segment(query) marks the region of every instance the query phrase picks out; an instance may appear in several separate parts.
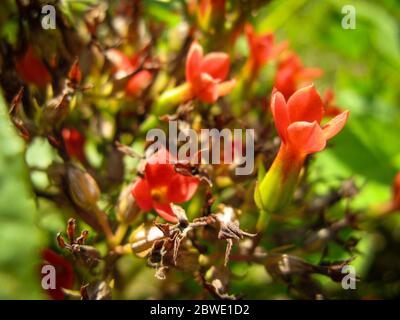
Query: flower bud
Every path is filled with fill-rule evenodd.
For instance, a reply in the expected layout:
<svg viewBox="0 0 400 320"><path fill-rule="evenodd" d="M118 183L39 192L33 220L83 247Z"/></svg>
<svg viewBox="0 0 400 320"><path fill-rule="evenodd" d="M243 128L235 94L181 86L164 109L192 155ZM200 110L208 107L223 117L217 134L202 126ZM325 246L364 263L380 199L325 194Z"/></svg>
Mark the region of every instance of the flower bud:
<svg viewBox="0 0 400 320"><path fill-rule="evenodd" d="M133 185L131 184L122 190L117 203L116 213L118 221L128 224L131 224L137 217L140 212L140 209L131 193Z"/></svg>
<svg viewBox="0 0 400 320"><path fill-rule="evenodd" d="M70 164L67 168L67 177L68 189L70 196L75 204L81 208L86 209L91 208L96 206L96 204L100 197L100 191L96 181L94 179L90 174Z"/></svg>

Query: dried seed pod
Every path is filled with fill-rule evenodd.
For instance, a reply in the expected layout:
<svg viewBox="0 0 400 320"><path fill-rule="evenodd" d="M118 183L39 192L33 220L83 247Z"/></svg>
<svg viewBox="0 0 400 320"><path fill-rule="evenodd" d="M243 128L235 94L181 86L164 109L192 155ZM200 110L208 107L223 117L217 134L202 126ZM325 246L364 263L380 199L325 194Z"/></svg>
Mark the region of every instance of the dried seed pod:
<svg viewBox="0 0 400 320"><path fill-rule="evenodd" d="M96 206L96 204L100 197L100 191L96 181L94 179L90 174L72 165L68 165L67 170L67 174L68 190L71 197L74 203L81 208L86 209L91 208Z"/></svg>
<svg viewBox="0 0 400 320"><path fill-rule="evenodd" d="M89 269L95 268L99 263L101 261L101 257L100 253L97 249L92 246L74 244L73 246L72 244L72 252L76 259Z"/></svg>
<svg viewBox="0 0 400 320"><path fill-rule="evenodd" d="M151 224L145 224L143 223L131 233L129 240L131 244L131 248L134 253L141 258L146 256L149 252L155 241L165 238L165 236L161 230L157 227Z"/></svg>
<svg viewBox="0 0 400 320"><path fill-rule="evenodd" d="M132 188L134 184L130 184L122 190L117 203L116 213L118 221L122 222L126 224L131 224L137 217L140 212L140 209L131 193Z"/></svg>
<svg viewBox="0 0 400 320"><path fill-rule="evenodd" d="M112 296L112 289L109 284L105 281L96 281L94 282L81 287L81 292L82 300L111 300Z"/></svg>

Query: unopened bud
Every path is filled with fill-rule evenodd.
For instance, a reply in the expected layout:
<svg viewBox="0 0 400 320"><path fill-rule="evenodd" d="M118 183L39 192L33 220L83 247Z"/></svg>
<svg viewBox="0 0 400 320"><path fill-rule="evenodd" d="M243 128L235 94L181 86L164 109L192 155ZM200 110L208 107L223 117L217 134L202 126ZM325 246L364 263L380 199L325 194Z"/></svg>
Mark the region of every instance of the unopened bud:
<svg viewBox="0 0 400 320"><path fill-rule="evenodd" d="M70 165L67 169L68 188L70 196L75 204L81 208L86 209L91 208L95 206L100 197L100 191L98 186L96 182L92 176L86 172L74 166Z"/></svg>
<svg viewBox="0 0 400 320"><path fill-rule="evenodd" d="M134 184L130 184L122 190L118 200L116 211L117 219L121 222L128 224L131 224L137 217L140 212L140 209L131 193L133 185Z"/></svg>

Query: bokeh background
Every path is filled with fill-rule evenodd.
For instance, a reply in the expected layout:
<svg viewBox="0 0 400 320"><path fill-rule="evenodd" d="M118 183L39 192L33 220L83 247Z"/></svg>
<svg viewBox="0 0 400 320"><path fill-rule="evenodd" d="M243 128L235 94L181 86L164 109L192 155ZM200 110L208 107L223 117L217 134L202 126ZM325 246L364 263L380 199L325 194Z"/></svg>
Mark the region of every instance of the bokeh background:
<svg viewBox="0 0 400 320"><path fill-rule="evenodd" d="M319 185L322 192L340 179L353 177L362 190L352 203L352 207L363 209L373 204L390 200L393 177L400 168L400 6L397 0L356 1L340 0L290 0L268 2L253 14L253 23L258 31L275 31L279 41L288 39L292 47L302 58L306 66L316 66L324 69L324 75L315 82L320 90L332 87L336 94L337 106L351 110L350 120L343 131L334 141L335 147L320 153L313 163L315 178L324 182ZM54 235L64 228L65 221L57 208L49 203L44 203L38 208L32 192L30 178L40 180L44 177L29 177L26 164L44 166L49 164L54 155L48 144L41 140L36 141L24 157L25 144L9 121L5 100L2 96L0 100L0 299L40 299L46 297L40 287L39 270L41 249L54 243ZM338 285L323 279L340 298L389 298L400 297L400 214L395 214L377 221L370 231L354 231L352 235L360 238L357 248L360 253L354 263L361 280L355 293L338 290ZM194 281L187 277L176 275L167 283L154 279L154 270L143 266L142 260L132 257L126 257L120 261L121 266L130 276L130 282L125 288L124 297L131 299L155 297L162 286L173 298L185 298L187 292L195 293L201 290ZM238 279L231 284L231 291L244 293L248 298L286 298L287 289L285 285L273 283L262 266L247 267L246 263L236 263L231 266ZM144 5L150 18L166 22L171 29L180 27L180 12L174 9L181 1L167 1L145 0ZM8 10L0 10L0 37L11 42L17 39L18 17L13 15L13 1L7 1L4 5ZM342 16L341 10L344 5L353 5L356 10L356 29L344 30L341 25ZM86 6L98 1L72 1L66 0L62 2L66 13L73 15L80 15ZM349 258L346 254L332 243L333 259ZM246 51L245 38L241 37L237 42L238 49ZM309 262L318 261L318 256L309 256Z"/></svg>

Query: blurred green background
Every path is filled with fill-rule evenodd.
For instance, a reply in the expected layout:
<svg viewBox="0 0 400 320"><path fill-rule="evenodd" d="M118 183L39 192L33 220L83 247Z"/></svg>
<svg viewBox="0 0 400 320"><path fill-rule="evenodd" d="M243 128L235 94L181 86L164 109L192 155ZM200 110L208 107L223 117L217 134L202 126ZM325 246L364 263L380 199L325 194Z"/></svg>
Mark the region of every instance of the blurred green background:
<svg viewBox="0 0 400 320"><path fill-rule="evenodd" d="M332 179L354 177L363 188L352 206L363 208L372 203L384 202L390 198L392 178L400 168L400 5L397 0L373 1L335 0L323 1L290 0L286 1L271 1L254 15L254 23L258 31L274 30L279 41L289 39L292 48L302 57L306 66L321 67L324 71L324 76L316 82L321 92L330 87L334 89L338 106L351 110L350 120L343 131L334 141L335 147L320 153L313 164L319 177L327 181L326 188ZM0 100L0 299L44 298L40 288L38 263L40 250L48 244L47 235L41 233L40 224L45 223L54 233L63 229L63 222L55 208L36 208L23 155L24 143L17 135L9 120L4 99ZM245 272L242 264L235 263L232 269L240 276L240 280L233 283L232 291L250 293L253 298L264 298L263 289L278 297L286 291L283 285L266 286L270 280L261 266L254 266ZM132 284L127 288L128 298L144 298L156 293L158 286L164 285L154 278L154 271L143 267L143 261L127 256L119 263L124 264L124 259L129 259ZM360 249L363 255L355 261L366 278L371 271L373 256L380 254L374 234L363 234ZM391 239L391 252L397 252L399 257L393 258L393 272L400 274L400 216L394 216L382 223L382 227ZM170 5L170 1L146 1L154 19L171 19L172 26L178 21L175 14L157 14ZM356 10L356 29L342 29L341 22L344 15L340 12L344 5L353 5ZM399 276L383 275L377 280L394 284L384 296L400 296ZM39 143L36 150L31 153L29 161L41 163L48 157L49 149ZM201 289L190 279L177 278L175 284L193 292ZM2 36L12 36L13 24L8 24L8 30L4 24L0 32ZM370 286L374 287L373 277Z"/></svg>

